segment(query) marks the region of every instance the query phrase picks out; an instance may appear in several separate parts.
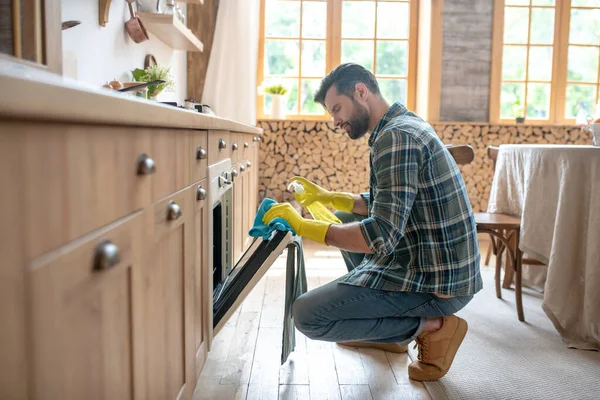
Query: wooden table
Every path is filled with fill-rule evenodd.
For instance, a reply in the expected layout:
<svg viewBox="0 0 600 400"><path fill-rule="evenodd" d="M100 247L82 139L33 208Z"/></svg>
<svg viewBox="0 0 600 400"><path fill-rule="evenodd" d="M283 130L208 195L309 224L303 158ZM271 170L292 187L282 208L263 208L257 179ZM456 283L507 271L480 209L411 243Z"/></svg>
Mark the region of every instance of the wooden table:
<svg viewBox="0 0 600 400"><path fill-rule="evenodd" d="M600 148L591 146L561 145L502 145L499 152L487 211L521 216L520 249L548 266L542 307L569 346L584 349L600 349Z"/></svg>

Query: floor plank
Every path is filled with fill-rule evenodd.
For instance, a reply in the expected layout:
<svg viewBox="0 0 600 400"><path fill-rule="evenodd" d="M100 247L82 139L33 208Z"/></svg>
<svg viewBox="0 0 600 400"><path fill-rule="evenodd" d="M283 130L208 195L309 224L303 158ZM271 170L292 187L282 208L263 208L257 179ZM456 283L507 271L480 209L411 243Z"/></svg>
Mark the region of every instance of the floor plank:
<svg viewBox="0 0 600 400"><path fill-rule="evenodd" d="M288 360L281 366L279 374L280 378L279 380L280 384L295 385L309 385L309 369L306 338L303 334L296 329L295 333L296 341L296 349L288 356Z"/></svg>
<svg viewBox="0 0 600 400"><path fill-rule="evenodd" d="M239 316L228 355L224 366L220 384L229 385L238 385L241 383L248 383L251 371L259 328L260 312L242 312Z"/></svg>
<svg viewBox="0 0 600 400"><path fill-rule="evenodd" d="M303 385L297 385L279 385L279 400L307 400L310 398L309 391L309 384Z"/></svg>
<svg viewBox="0 0 600 400"><path fill-rule="evenodd" d="M368 385L354 385L340 384L340 388L342 400L372 400L373 398L371 394L370 389Z"/></svg>

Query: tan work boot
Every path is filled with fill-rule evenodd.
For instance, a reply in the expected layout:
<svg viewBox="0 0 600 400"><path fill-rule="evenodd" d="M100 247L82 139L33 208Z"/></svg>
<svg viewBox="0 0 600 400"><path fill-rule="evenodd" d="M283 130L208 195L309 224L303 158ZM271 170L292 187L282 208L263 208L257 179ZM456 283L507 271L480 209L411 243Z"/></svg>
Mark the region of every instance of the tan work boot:
<svg viewBox="0 0 600 400"><path fill-rule="evenodd" d="M338 345L354 347L367 348L374 348L393 353L406 353L408 349L408 346L401 346L395 343L382 343L362 342L357 341L353 342L337 342Z"/></svg>
<svg viewBox="0 0 600 400"><path fill-rule="evenodd" d="M443 322L442 326L439 330L432 333L424 332L419 335L416 340L418 347L418 360L412 362L408 368L408 374L411 379L419 381L425 381L436 380L444 376L450 368L456 353L464 338L468 329L468 325L466 321L456 316L451 316L443 317Z"/></svg>

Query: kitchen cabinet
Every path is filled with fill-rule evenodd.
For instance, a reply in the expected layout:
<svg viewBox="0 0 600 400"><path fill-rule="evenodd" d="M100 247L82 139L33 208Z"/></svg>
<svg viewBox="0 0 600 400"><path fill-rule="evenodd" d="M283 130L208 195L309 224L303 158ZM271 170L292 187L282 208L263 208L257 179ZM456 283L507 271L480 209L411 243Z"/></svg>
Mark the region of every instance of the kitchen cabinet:
<svg viewBox="0 0 600 400"><path fill-rule="evenodd" d="M0 4L0 11L2 15L0 30L0 53L10 57L12 61L20 62L59 74L62 74L61 13L61 0L13 0Z"/></svg>
<svg viewBox="0 0 600 400"><path fill-rule="evenodd" d="M34 399L82 399L86 398L107 399L140 399L137 389L144 378L141 341L130 339L140 336L143 331L140 321L140 308L145 300L139 297L142 273L144 269L143 261L142 222L141 213L137 213L119 220L98 231L31 261L27 267L27 276L29 283L29 314L31 318L32 391L30 395Z"/></svg>
<svg viewBox="0 0 600 400"><path fill-rule="evenodd" d="M213 215L207 169L215 162L236 156L238 169L246 165L236 179L237 213L231 227L237 241L231 257L239 258L246 246L250 215L256 207L257 183L246 164L257 162L252 139L263 132L259 129L231 121L167 107L77 89L5 75L0 68L0 85L16 85L20 91L0 91L0 255L0 378L0 399L190 399L210 350L213 333L213 269L210 242ZM238 144L238 151L231 148L231 138ZM27 92L38 99L27 102ZM50 109L58 102L61 110Z"/></svg>
<svg viewBox="0 0 600 400"><path fill-rule="evenodd" d="M146 245L142 282L143 325L145 334L138 339L143 342L145 386L141 389L142 398L151 399L171 399L190 398L195 385L193 337L194 261L194 203L195 187L189 187L163 199L151 207L145 218Z"/></svg>
<svg viewBox="0 0 600 400"><path fill-rule="evenodd" d="M195 189L195 200L193 224L195 236L194 239L194 279L193 298L194 306L193 313L194 329L193 328L194 339L196 377L199 376L206 360L209 347L209 333L212 322L209 315L212 311L212 286L208 275L212 273L212 269L209 265L208 230L208 190L207 178L203 180L194 185Z"/></svg>

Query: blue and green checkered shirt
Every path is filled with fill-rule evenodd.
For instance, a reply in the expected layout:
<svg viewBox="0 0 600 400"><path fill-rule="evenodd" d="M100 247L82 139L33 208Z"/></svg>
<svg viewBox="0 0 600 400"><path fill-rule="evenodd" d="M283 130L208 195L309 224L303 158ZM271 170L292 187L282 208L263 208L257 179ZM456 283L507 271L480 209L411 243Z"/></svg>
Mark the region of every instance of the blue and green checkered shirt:
<svg viewBox="0 0 600 400"><path fill-rule="evenodd" d="M337 282L383 290L423 292L457 296L474 294L483 287L480 272L480 256L475 222L465 185L457 165L449 152L429 124L399 103L395 103L390 107L369 138L370 156L370 191L364 197L369 209L368 217L360 222L362 233L373 254L368 254L358 266Z"/></svg>

